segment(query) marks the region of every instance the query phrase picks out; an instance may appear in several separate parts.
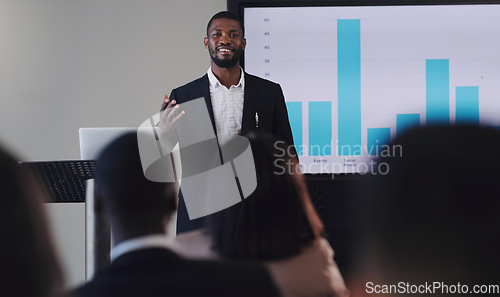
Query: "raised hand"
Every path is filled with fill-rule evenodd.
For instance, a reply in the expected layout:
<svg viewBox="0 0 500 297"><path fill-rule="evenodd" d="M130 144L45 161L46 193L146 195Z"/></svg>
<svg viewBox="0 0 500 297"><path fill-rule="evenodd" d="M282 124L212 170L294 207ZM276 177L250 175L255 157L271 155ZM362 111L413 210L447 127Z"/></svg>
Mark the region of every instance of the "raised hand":
<svg viewBox="0 0 500 297"><path fill-rule="evenodd" d="M185 111L181 110L179 106L175 100L170 100L166 94L164 97L164 101L162 104L160 112L160 120L158 126L162 135L166 135L174 130L175 126L178 121L185 113Z"/></svg>

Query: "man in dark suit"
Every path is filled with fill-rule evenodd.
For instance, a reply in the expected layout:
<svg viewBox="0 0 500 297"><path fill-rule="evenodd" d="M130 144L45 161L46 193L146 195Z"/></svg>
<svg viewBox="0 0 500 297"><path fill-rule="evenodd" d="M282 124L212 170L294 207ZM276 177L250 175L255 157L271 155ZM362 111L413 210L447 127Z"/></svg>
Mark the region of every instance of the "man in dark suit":
<svg viewBox="0 0 500 297"><path fill-rule="evenodd" d="M239 61L246 44L243 24L237 16L229 12L224 11L216 14L212 17L207 26L207 35L204 39L204 45L208 50L211 60L211 66L204 76L172 91L170 97L165 96L165 101L162 106L162 112L179 104L198 98L204 97L213 127L218 140L221 145L234 135L243 135L249 132L254 131L269 133L293 146L293 140L284 98L280 85L244 72L240 66ZM177 233L184 232L200 228L203 224L203 218L193 220L189 219L184 201L181 194L179 204Z"/></svg>
<svg viewBox="0 0 500 297"><path fill-rule="evenodd" d="M95 203L96 212L102 212L109 220L113 232L114 246L111 252L111 264L96 273L92 280L75 290L74 295L83 297L90 296L96 297L103 296L226 296L273 296L278 294L265 268L257 264L229 263L210 261L191 261L182 258L175 253L175 244L166 237L166 227L169 219L176 209L176 184L152 182L145 178L141 164L137 133L130 133L119 138L110 144L101 154L97 163Z"/></svg>

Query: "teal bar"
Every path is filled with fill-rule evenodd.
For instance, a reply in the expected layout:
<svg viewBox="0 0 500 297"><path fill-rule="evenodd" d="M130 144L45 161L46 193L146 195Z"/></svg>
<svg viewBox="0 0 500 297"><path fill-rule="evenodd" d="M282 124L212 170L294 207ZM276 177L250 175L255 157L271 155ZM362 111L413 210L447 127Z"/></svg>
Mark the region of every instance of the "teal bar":
<svg viewBox="0 0 500 297"><path fill-rule="evenodd" d="M479 124L479 86L460 86L456 88L456 123L464 123Z"/></svg>
<svg viewBox="0 0 500 297"><path fill-rule="evenodd" d="M449 95L449 59L428 59L426 62L426 124L441 124L450 122Z"/></svg>
<svg viewBox="0 0 500 297"><path fill-rule="evenodd" d="M361 155L361 64L360 51L360 19L349 20L338 20L337 25L338 69L338 139L339 155Z"/></svg>
<svg viewBox="0 0 500 297"><path fill-rule="evenodd" d="M371 156L379 156L383 149L382 146L388 144L390 140L390 128L367 128L367 150L368 148L367 154Z"/></svg>
<svg viewBox="0 0 500 297"><path fill-rule="evenodd" d="M332 155L332 113L331 102L309 102L309 156L328 156Z"/></svg>
<svg viewBox="0 0 500 297"><path fill-rule="evenodd" d="M300 156L302 156L303 135L302 130L303 129L302 124L302 102L286 102L289 120L292 132L293 139L297 154Z"/></svg>
<svg viewBox="0 0 500 297"><path fill-rule="evenodd" d="M421 125L420 124L420 114L397 114L397 121L396 136L398 136L405 132L407 130L413 127Z"/></svg>

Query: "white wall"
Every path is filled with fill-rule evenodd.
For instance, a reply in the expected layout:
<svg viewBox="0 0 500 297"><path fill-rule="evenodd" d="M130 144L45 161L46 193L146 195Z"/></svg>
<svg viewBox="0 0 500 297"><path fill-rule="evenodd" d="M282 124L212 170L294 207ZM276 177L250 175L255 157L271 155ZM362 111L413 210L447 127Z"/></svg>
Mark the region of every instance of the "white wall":
<svg viewBox="0 0 500 297"><path fill-rule="evenodd" d="M165 93L169 94L171 89L201 76L209 67L209 57L203 45L206 23L215 12L226 9L226 0L43 0L0 0L0 141L7 145L26 161L45 160L79 159L78 129L82 127L119 126L137 126L144 120L158 111Z"/></svg>
<svg viewBox="0 0 500 297"><path fill-rule="evenodd" d="M52 229L52 236L56 246L57 252L62 263L66 287L72 288L82 283L86 280L86 239L85 232L86 228L85 219L85 203L46 203L46 209L49 219L49 225Z"/></svg>
<svg viewBox="0 0 500 297"><path fill-rule="evenodd" d="M226 9L226 0L43 0L0 0L0 144L11 148L23 161L79 159L78 128L83 127L104 127L137 126L150 116L158 112L165 93L204 74L209 66L209 57L202 44L207 22L214 13ZM85 273L82 255L84 239L84 204L68 204L48 206L49 214L66 273L69 286L83 281Z"/></svg>

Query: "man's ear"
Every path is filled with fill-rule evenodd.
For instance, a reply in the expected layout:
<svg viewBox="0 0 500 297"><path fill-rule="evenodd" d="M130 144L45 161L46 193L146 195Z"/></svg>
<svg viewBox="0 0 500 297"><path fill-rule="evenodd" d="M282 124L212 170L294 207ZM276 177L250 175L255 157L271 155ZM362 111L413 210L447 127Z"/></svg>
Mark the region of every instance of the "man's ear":
<svg viewBox="0 0 500 297"><path fill-rule="evenodd" d="M165 206L164 213L166 220L167 223L177 211L178 207L178 195L177 197L178 192L173 185L172 187L168 187L165 198L166 198L165 202Z"/></svg>
<svg viewBox="0 0 500 297"><path fill-rule="evenodd" d="M243 38L242 43L242 49L244 50L246 46L246 38Z"/></svg>
<svg viewBox="0 0 500 297"><path fill-rule="evenodd" d="M207 48L208 48L208 37L205 37L204 40L204 47Z"/></svg>
<svg viewBox="0 0 500 297"><path fill-rule="evenodd" d="M171 210L172 213L175 213L177 211L178 205L178 201L177 197L172 197L174 198L168 199L167 204L169 205L167 206L169 210Z"/></svg>
<svg viewBox="0 0 500 297"><path fill-rule="evenodd" d="M172 186L167 189L167 204L168 210L172 210L172 212L173 212L177 211L178 207L178 200L179 190L179 186L177 183L173 183Z"/></svg>

